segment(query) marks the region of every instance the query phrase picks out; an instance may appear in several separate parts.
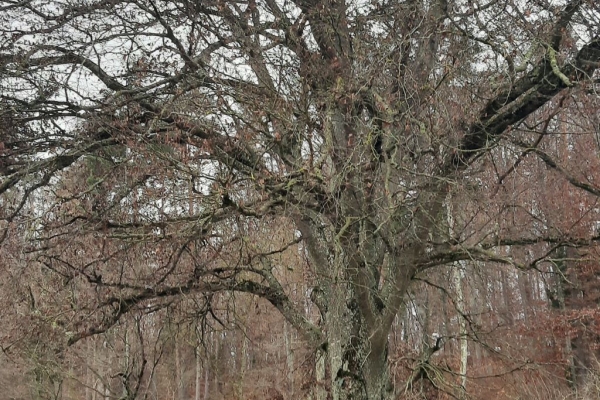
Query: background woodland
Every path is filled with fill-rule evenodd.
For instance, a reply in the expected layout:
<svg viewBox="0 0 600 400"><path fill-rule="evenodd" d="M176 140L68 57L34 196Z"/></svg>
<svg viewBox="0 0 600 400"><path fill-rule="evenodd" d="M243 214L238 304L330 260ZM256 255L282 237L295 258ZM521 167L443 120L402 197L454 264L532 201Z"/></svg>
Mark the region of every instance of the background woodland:
<svg viewBox="0 0 600 400"><path fill-rule="evenodd" d="M172 0L0 1L0 398L11 399L100 400L167 399L589 399L600 398L600 85L600 9L597 1L422 0Z"/></svg>

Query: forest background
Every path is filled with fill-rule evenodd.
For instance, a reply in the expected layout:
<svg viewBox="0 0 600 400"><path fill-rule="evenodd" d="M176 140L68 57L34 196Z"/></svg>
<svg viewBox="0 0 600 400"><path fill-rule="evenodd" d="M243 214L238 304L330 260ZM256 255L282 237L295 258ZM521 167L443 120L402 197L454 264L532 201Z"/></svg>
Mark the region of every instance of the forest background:
<svg viewBox="0 0 600 400"><path fill-rule="evenodd" d="M600 397L599 347L600 225L600 7L595 0L363 0L7 0L0 3L0 329L2 398L11 399L419 399L584 399Z"/></svg>

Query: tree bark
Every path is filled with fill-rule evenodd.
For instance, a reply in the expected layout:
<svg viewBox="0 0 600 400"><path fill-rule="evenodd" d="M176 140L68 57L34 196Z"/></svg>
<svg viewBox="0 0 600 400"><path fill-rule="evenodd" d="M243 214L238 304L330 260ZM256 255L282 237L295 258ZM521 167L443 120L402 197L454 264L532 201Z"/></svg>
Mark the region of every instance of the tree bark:
<svg viewBox="0 0 600 400"><path fill-rule="evenodd" d="M452 267L452 274L456 295L456 310L458 314L459 332L459 371L461 390L459 396L461 400L467 397L467 393L466 389L467 381L468 346L467 327L467 322L465 319L466 307L466 303L463 290L463 280L465 272L465 261L456 261ZM450 237L454 237L454 223L452 197L448 195L447 204L447 215Z"/></svg>
<svg viewBox="0 0 600 400"><path fill-rule="evenodd" d="M200 345L197 343L194 350L195 362L195 393L194 400L200 400L202 373L200 351Z"/></svg>
<svg viewBox="0 0 600 400"><path fill-rule="evenodd" d="M292 344L293 333L289 331L288 322L284 321L283 331L285 347L286 356L286 360L287 374L289 378L289 393L293 396L295 391L294 372L294 356Z"/></svg>
<svg viewBox="0 0 600 400"><path fill-rule="evenodd" d="M461 387L460 398L462 399L466 398L467 376L468 348L467 327L467 323L464 317L465 313L466 305L462 288L464 268L458 261L453 269L453 275L456 294L457 295L456 306L458 311L460 352L459 363L460 367L459 371Z"/></svg>
<svg viewBox="0 0 600 400"><path fill-rule="evenodd" d="M367 325L358 308L352 286L342 281L333 286L333 291L325 317L327 329L326 335L327 339L326 350L328 372L331 397L334 400L359 399L380 400L391 398L392 393L387 356L387 334L383 335L379 332L373 332Z"/></svg>
<svg viewBox="0 0 600 400"><path fill-rule="evenodd" d="M553 264L553 269L557 277L554 292L548 291L552 307L562 310L566 310L566 287L568 283L565 276L567 267L565 259L567 255L566 248L564 246L558 248L555 252L557 257ZM565 337L564 350L567 360L567 368L566 375L568 383L572 388L576 388L579 380L579 375L573 350L573 345L571 337L568 333Z"/></svg>
<svg viewBox="0 0 600 400"><path fill-rule="evenodd" d="M181 345L176 335L174 338L174 348L175 366L175 391L177 400L183 400L185 397L184 389L185 391L184 374L184 366L182 361L181 350Z"/></svg>

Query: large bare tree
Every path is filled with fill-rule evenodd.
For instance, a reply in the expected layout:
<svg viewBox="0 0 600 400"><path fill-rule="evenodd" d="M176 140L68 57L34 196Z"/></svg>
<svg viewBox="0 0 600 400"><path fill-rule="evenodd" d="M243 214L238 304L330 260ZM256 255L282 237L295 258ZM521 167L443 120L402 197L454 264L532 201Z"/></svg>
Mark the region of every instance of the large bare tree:
<svg viewBox="0 0 600 400"><path fill-rule="evenodd" d="M78 285L60 321L69 344L107 330L129 312L152 312L185 295L195 295L198 315L210 315L217 292L245 292L267 299L304 338L317 357L317 375L333 399L383 399L393 396L387 357L388 336L396 315L402 310L413 278L426 269L463 260L495 261L527 267L526 262L506 255L506 246L547 243L553 246L582 245L593 238L532 226L509 229L502 215L514 204L499 204L487 215L469 213L467 191L501 184L526 156L536 156L577 188L598 196L599 188L558 166L551 153L539 149L555 115L597 100L600 59L600 11L595 1L476 1L205 0L0 1L0 164L4 245L19 234L31 241L26 254L68 283ZM309 316L279 281L284 268L306 268L314 284L310 296L321 316ZM295 245L307 257L306 264L283 265L284 253ZM506 171L494 171L493 152L517 162ZM448 228L449 212L455 213L453 229Z"/></svg>

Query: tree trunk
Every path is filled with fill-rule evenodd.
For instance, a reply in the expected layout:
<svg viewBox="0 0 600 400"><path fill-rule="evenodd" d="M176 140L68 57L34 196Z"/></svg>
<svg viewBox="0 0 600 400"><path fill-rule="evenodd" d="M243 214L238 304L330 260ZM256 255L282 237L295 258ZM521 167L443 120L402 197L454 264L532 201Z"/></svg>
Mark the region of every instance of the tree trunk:
<svg viewBox="0 0 600 400"><path fill-rule="evenodd" d="M557 276L555 289L554 293L549 290L548 293L552 307L562 310L566 309L566 298L565 287L568 283L565 277L567 266L565 259L567 255L565 246L556 249L556 256L557 258L553 264L553 269ZM570 335L565 335L565 345L564 352L567 357L567 368L566 375L568 383L572 388L576 387L578 380L578 373L574 356L572 341Z"/></svg>
<svg viewBox="0 0 600 400"><path fill-rule="evenodd" d="M202 378L201 374L202 374L201 362L200 351L200 344L197 344L195 348L195 353L194 351L195 359L195 395L194 399L196 400L200 400L201 380Z"/></svg>
<svg viewBox="0 0 600 400"><path fill-rule="evenodd" d="M458 312L459 334L460 341L459 362L460 367L459 372L461 388L460 399L466 398L467 394L466 390L467 376L468 351L467 322L465 318L466 312L466 303L463 290L463 280L466 270L464 261L459 261L454 263L452 270L456 296L456 311ZM448 195L447 204L447 218L450 237L454 237L454 223L452 198Z"/></svg>
<svg viewBox="0 0 600 400"><path fill-rule="evenodd" d="M387 335L376 334L368 335L368 329L358 309L351 285L344 283L339 283L333 286L334 295L331 297L325 317L327 324L327 347L326 351L330 381L330 393L333 400L357 399L374 400L391 398L392 394L387 359Z"/></svg>
<svg viewBox="0 0 600 400"><path fill-rule="evenodd" d="M184 376L184 366L181 357L181 350L179 341L177 335L174 338L174 345L175 349L174 353L175 359L175 398L179 400L183 400L185 397L184 389L185 391Z"/></svg>
<svg viewBox="0 0 600 400"><path fill-rule="evenodd" d="M464 266L458 261L453 269L453 274L455 289L457 297L457 301L456 305L458 313L460 345L460 355L459 362L460 368L459 372L461 385L461 389L460 398L462 399L466 398L467 368L468 357L467 322L464 317L466 309L464 295L462 288L464 270Z"/></svg>
<svg viewBox="0 0 600 400"><path fill-rule="evenodd" d="M315 375L316 384L314 390L314 400L327 400L327 391L326 389L327 385L325 380L326 378L326 352L319 351L316 356Z"/></svg>
<svg viewBox="0 0 600 400"><path fill-rule="evenodd" d="M511 327L514 322L514 318L515 306L512 300L514 296L513 295L513 291L510 283L511 277L509 271L508 273L503 267L500 271L500 283L502 290L503 303L503 307L504 323Z"/></svg>
<svg viewBox="0 0 600 400"><path fill-rule="evenodd" d="M294 355L292 345L292 338L293 340L292 332L290 332L287 321L284 321L283 332L284 330L284 340L286 355L286 361L287 373L289 384L289 393L293 396L295 391L294 372Z"/></svg>
<svg viewBox="0 0 600 400"><path fill-rule="evenodd" d="M537 291L537 283L530 278L530 274L518 273L517 277L518 281L519 290L521 299L521 304L523 315L523 321L526 325L532 317L530 315L535 308L532 305L534 299L532 297L532 292L538 292ZM532 288L535 284L536 290L532 291ZM535 276L533 280L537 280Z"/></svg>
<svg viewBox="0 0 600 400"><path fill-rule="evenodd" d="M86 358L87 358L86 362L85 385L85 400L92 400L93 387L94 377L92 369L90 365L95 359L93 355L92 350L93 340L88 340L86 344Z"/></svg>

